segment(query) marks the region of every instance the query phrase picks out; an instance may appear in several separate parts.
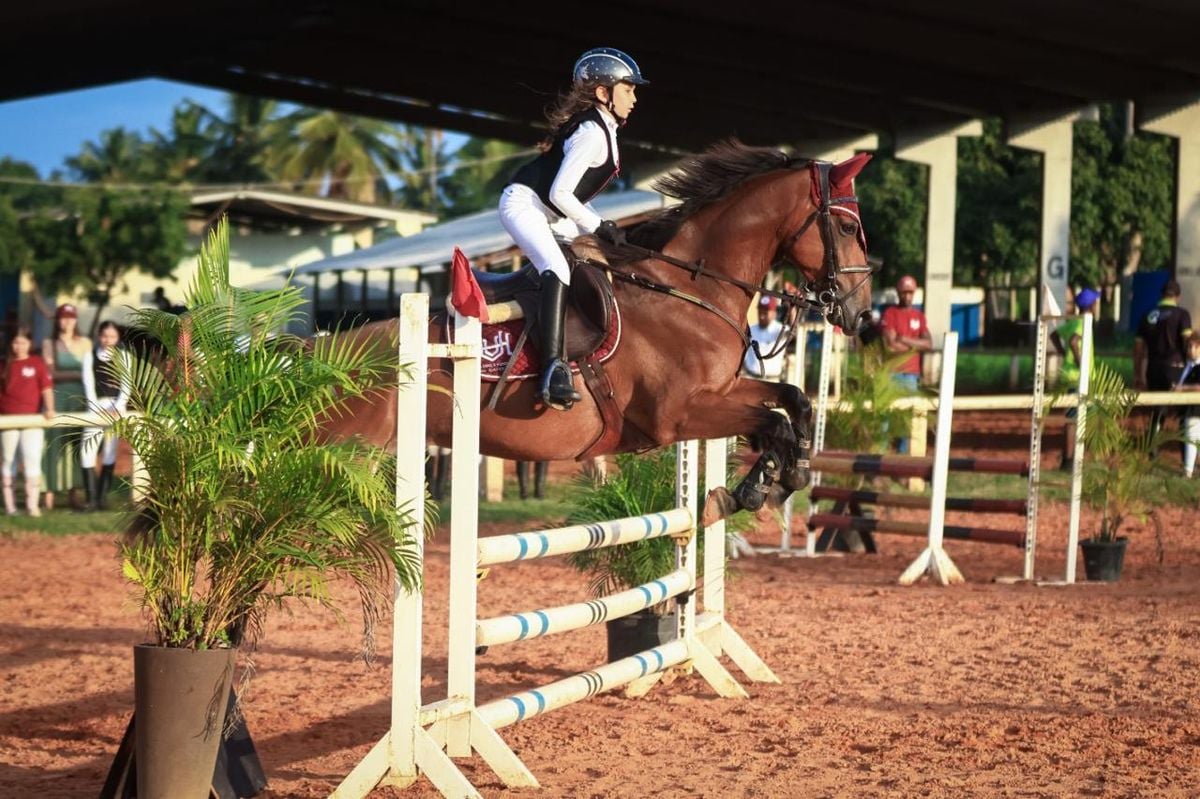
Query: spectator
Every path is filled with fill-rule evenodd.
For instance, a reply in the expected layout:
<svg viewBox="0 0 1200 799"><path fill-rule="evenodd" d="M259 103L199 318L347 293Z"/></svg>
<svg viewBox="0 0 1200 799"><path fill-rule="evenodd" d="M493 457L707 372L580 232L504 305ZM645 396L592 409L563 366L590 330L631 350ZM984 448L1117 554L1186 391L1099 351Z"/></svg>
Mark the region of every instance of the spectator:
<svg viewBox="0 0 1200 799"><path fill-rule="evenodd" d="M29 327L19 326L12 335L3 375L3 386L0 390L0 414L35 414L40 411L49 419L55 415L53 379L42 357L33 353L32 336ZM0 432L0 473L6 515L16 515L14 491L14 468L18 446L22 454L26 508L31 516L40 516L39 497L42 479L42 461L45 429L38 427L23 429L6 429Z"/></svg>
<svg viewBox="0 0 1200 799"><path fill-rule="evenodd" d="M1169 280L1164 286L1160 303L1140 322L1136 335L1134 353L1134 366L1135 388L1141 391L1169 391L1177 385L1184 366L1186 342L1193 330L1189 312L1177 304L1182 291L1177 281ZM1152 417L1151 430L1160 430L1166 409L1156 408Z"/></svg>
<svg viewBox="0 0 1200 799"><path fill-rule="evenodd" d="M1082 313L1091 313L1094 317L1098 314L1100 293L1093 288L1083 288L1076 293L1075 298L1076 315L1070 317L1059 326L1052 335L1051 339L1058 352L1063 355L1063 363L1060 372L1060 388L1071 393L1077 393L1081 374L1081 356L1083 321ZM1071 468L1074 456L1077 408L1072 408L1067 411L1061 464L1060 468L1066 469ZM1089 368L1094 361L1089 362Z"/></svg>
<svg viewBox="0 0 1200 799"><path fill-rule="evenodd" d="M743 371L748 376L772 382L780 382L783 373L786 348L779 343L783 331L782 324L777 320L778 298L763 296L757 305L757 323L749 328L749 337L756 346L748 347L743 359Z"/></svg>
<svg viewBox="0 0 1200 799"><path fill-rule="evenodd" d="M1183 467L1185 476L1191 478L1194 474L1197 457L1197 450L1200 443L1200 406L1187 406L1182 409L1184 418L1184 452ZM1200 391L1200 333L1192 333L1187 342L1187 361L1182 371L1179 381L1173 390L1195 392Z"/></svg>
<svg viewBox="0 0 1200 799"><path fill-rule="evenodd" d="M124 412L129 398L129 388L116 367L117 360L126 358L126 352L120 348L120 335L117 324L106 320L98 328L98 345L85 356L82 366L82 381L89 411L114 418ZM84 429L80 447L79 458L86 496L85 510L107 509L106 495L111 487L117 452L118 440L106 428L90 427ZM101 461L101 470L98 480L95 470L98 453ZM129 365L127 360L123 368L128 369Z"/></svg>
<svg viewBox="0 0 1200 799"><path fill-rule="evenodd" d="M910 393L915 394L919 388L921 372L921 354L932 349L932 340L925 315L913 303L918 285L913 276L905 275L898 282L896 288L898 299L897 305L886 308L882 314L881 327L885 348L890 354L911 353L911 357L904 360L897 368L894 380ZM900 454L908 454L908 441L906 437L900 439L897 449Z"/></svg>
<svg viewBox="0 0 1200 799"><path fill-rule="evenodd" d="M55 314L55 335L42 343L42 358L52 371L55 395L54 407L59 414L79 413L86 409L82 379L83 360L92 348L92 340L78 333L78 312L73 304L61 304ZM69 490L73 493L76 487L70 454L79 440L79 429L60 429L52 429L48 438L49 464L46 506L52 508L54 491ZM73 500L72 506L81 507L82 503Z"/></svg>

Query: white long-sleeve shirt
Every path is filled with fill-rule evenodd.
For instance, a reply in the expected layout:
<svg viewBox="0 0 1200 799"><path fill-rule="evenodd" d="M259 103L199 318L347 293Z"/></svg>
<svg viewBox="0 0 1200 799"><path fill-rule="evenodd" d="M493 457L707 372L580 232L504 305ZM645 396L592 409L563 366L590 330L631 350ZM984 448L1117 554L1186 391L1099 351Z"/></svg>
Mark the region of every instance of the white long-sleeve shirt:
<svg viewBox="0 0 1200 799"><path fill-rule="evenodd" d="M618 124L613 116L605 108L600 108L600 114L605 123L603 127L590 120L582 123L564 143L562 161L557 175L550 188L550 200L567 218L571 220L584 232L594 232L601 222L601 218L590 206L579 201L574 192L586 170L604 165L608 158L609 147L611 146L615 165L619 169L620 162L617 141Z"/></svg>

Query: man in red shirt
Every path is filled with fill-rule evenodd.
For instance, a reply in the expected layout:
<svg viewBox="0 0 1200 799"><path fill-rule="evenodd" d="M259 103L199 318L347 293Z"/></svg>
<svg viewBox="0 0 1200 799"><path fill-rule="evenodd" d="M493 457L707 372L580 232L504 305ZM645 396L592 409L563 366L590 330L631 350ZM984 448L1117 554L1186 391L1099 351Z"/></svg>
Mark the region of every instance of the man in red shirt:
<svg viewBox="0 0 1200 799"><path fill-rule="evenodd" d="M900 303L886 309L882 316L881 323L884 345L887 351L892 354L910 352L911 356L900 364L894 377L895 381L913 394L917 393L921 374L921 353L931 349L932 341L923 312L912 305L918 283L912 276L904 275L898 282L896 287ZM908 453L907 438L901 438L898 450L902 455Z"/></svg>

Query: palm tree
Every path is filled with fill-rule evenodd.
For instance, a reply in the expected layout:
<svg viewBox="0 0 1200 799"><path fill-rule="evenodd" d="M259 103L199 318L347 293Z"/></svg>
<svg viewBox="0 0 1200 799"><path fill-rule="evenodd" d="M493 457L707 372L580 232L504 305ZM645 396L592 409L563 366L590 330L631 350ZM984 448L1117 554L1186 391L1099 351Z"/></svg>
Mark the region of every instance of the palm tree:
<svg viewBox="0 0 1200 799"><path fill-rule="evenodd" d="M102 131L97 142L85 142L78 155L67 158L65 162L71 174L77 179L88 182L136 182L152 176L153 170L148 168L148 145L140 135L123 127L119 127Z"/></svg>
<svg viewBox="0 0 1200 799"><path fill-rule="evenodd" d="M174 107L169 130L165 133L152 128L150 134L149 153L154 164L153 170L160 178L170 183L193 182L204 182L202 172L211 159L214 143L204 125L204 112L202 107L186 102Z"/></svg>
<svg viewBox="0 0 1200 799"><path fill-rule="evenodd" d="M335 111L304 108L275 120L273 142L265 160L268 171L278 179L291 183L303 192L368 203L391 196L383 177L399 170L398 148L404 141L404 134L392 124L379 120L350 115Z"/></svg>
<svg viewBox="0 0 1200 799"><path fill-rule="evenodd" d="M274 124L279 112L279 104L274 100L240 94L230 93L225 100L225 110L222 116L202 105L189 101L189 105L198 110L204 121L206 137L212 142L210 156L200 171L199 182L214 183L263 183L271 178L265 166L274 133Z"/></svg>

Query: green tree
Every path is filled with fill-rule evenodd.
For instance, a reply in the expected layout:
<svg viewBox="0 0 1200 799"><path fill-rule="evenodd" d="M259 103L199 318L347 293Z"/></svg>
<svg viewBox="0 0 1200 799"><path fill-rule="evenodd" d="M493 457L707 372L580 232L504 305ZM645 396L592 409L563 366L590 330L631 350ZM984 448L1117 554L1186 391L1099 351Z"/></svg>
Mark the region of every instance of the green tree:
<svg viewBox="0 0 1200 799"><path fill-rule="evenodd" d="M317 109L303 108L274 120L272 124L272 143L266 154L265 165L269 173L306 193L370 203L391 194L383 177L400 169L397 148L405 140L402 132L395 126L384 121Z"/></svg>
<svg viewBox="0 0 1200 799"><path fill-rule="evenodd" d="M1112 283L1137 271L1142 264L1154 270L1170 262L1174 188L1174 171L1170 139L1147 133L1130 134L1126 107L1104 105L1098 122L1079 122L1074 127L1071 218L1071 273L1073 282L1095 284Z"/></svg>
<svg viewBox="0 0 1200 799"><path fill-rule="evenodd" d="M1005 143L1001 121L984 120L983 133L980 137L964 137L959 139L955 251L955 282L960 285L997 286L1031 284L1038 281L1038 255L1040 235L1041 173L1039 156L1029 151L1011 147Z"/></svg>
<svg viewBox="0 0 1200 799"><path fill-rule="evenodd" d="M186 102L176 106L173 110L170 128L165 133L152 128L149 136L148 155L151 162L150 171L155 179L174 184L185 182L203 182L201 172L211 160L215 144L205 128L205 119L203 108Z"/></svg>
<svg viewBox="0 0 1200 799"><path fill-rule="evenodd" d="M43 284L55 290L81 290L87 292L97 306L96 321L129 270L138 270L160 278L171 276L186 251L186 230L184 220L188 202L179 192L167 189L139 191L116 190L100 186L65 190L60 204L43 208L26 216L21 223L22 237L31 250L28 267Z"/></svg>
<svg viewBox="0 0 1200 799"><path fill-rule="evenodd" d="M444 132L438 129L402 126L400 142L402 146L399 157L401 186L398 193L405 206L435 213L453 202L447 193L448 180L445 174L445 167L451 159L445 148Z"/></svg>
<svg viewBox="0 0 1200 799"><path fill-rule="evenodd" d="M877 285L893 285L902 274L921 275L925 261L925 235L928 177L925 169L917 164L896 159L889 153L881 153L870 161L856 180L856 189L860 202L870 253L873 258L883 258L882 272L876 277Z"/></svg>
<svg viewBox="0 0 1200 799"><path fill-rule="evenodd" d="M218 114L203 106L189 101L189 105L198 110L203 120L205 136L210 144L211 150L209 156L196 172L196 183L262 183L270 180L271 176L265 166L268 159L268 152L276 141L273 137L278 135L275 121L279 114L279 104L273 100L232 93L225 98L224 114Z"/></svg>
<svg viewBox="0 0 1200 799"><path fill-rule="evenodd" d="M132 183L158 179L153 148L138 133L130 131L123 126L103 131L96 142L84 142L79 154L65 159L70 177L85 182Z"/></svg>
<svg viewBox="0 0 1200 799"><path fill-rule="evenodd" d="M450 216L459 216L495 207L504 188L522 159L531 156L532 152L526 147L500 140L471 137L454 153L451 169L444 182L444 190L450 206Z"/></svg>

